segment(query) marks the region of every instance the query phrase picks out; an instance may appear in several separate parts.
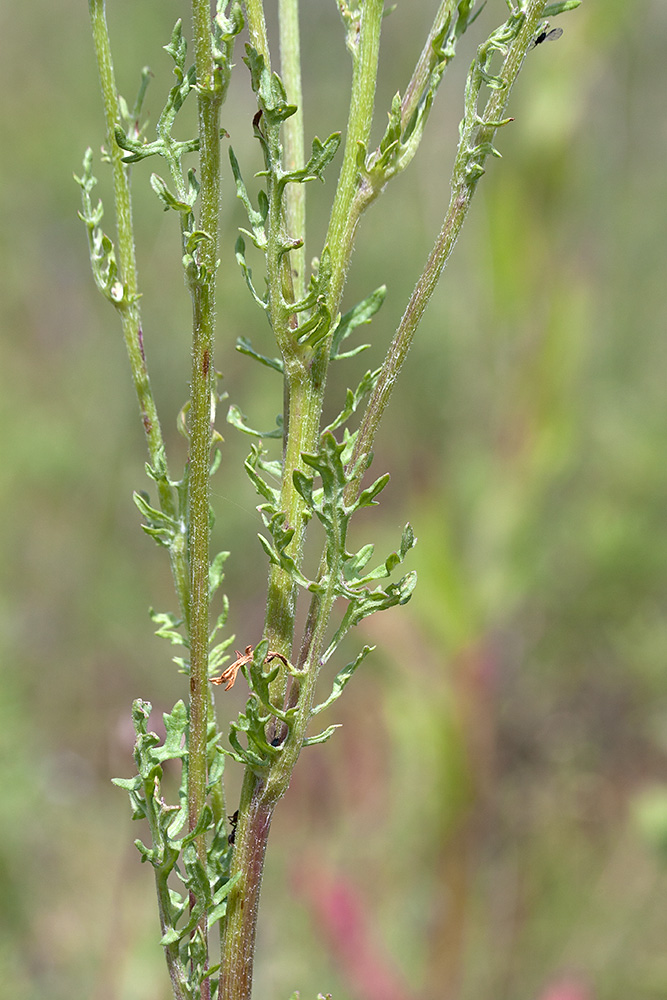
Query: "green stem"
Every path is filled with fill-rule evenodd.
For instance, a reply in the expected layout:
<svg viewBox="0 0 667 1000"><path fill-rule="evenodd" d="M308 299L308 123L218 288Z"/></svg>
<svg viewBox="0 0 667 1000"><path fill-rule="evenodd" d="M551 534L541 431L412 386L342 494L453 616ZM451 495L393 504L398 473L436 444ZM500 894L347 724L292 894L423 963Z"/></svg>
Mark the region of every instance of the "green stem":
<svg viewBox="0 0 667 1000"><path fill-rule="evenodd" d="M244 0L244 4L248 29L250 38L250 43L264 59L267 70L271 72L271 64L264 12L263 0Z"/></svg>
<svg viewBox="0 0 667 1000"><path fill-rule="evenodd" d="M510 94L549 0L534 0L528 6L521 29L509 45L497 78L499 82L492 90L481 118L477 114L477 102L483 81L479 66L481 54L487 43L478 49L478 57L470 72L466 92L466 109L453 173L451 197L444 222L399 324L382 367L382 371L370 398L360 427L349 468L370 455L376 432L418 327L456 242L477 184L497 130L501 125ZM354 487L358 491L360 482Z"/></svg>
<svg viewBox="0 0 667 1000"><path fill-rule="evenodd" d="M210 520L210 467L214 382L215 273L217 264L220 187L220 111L223 94L216 76L212 47L210 0L192 0L193 35L197 83L201 186L199 227L208 237L198 247L196 265L188 274L193 306L192 371L190 409L190 445L188 482L190 593L189 637L190 643L190 684L188 758L188 821L190 830L196 826L205 803L207 775L207 734L210 696L208 683ZM203 832L196 840L197 855L202 864L206 865L206 836ZM201 988L202 1000L210 996L210 982L207 978ZM206 940L207 918L204 914L200 928Z"/></svg>
<svg viewBox="0 0 667 1000"><path fill-rule="evenodd" d="M114 130L120 119L116 86L105 9L105 0L88 0L94 43L101 85L106 127L106 147L112 165L115 209L118 237L118 267L124 290L123 299L118 305L133 380L139 404L151 462L155 469L166 468L166 458L163 438L149 379L143 345L143 337L138 300L138 282L132 218L132 209L128 166L122 162L123 152L116 142ZM176 513L172 495L167 485L160 488L160 499L164 512L172 515Z"/></svg>
<svg viewBox="0 0 667 1000"><path fill-rule="evenodd" d="M329 294L331 314L337 311L351 254L357 219L351 223L351 211L358 180L357 153L359 143L367 146L372 122L383 0L368 0L363 9L357 50L354 56L353 83L343 164L331 216L327 240L332 256L332 286ZM316 451L328 363L328 349L321 348L314 357L294 344L288 317L282 316L275 306L274 329L284 357L288 396L287 433L285 449L281 509L285 511L288 523L296 531L291 546L291 556L300 564L306 520L304 501L293 487L292 473L301 466L301 454ZM295 595L290 577L278 567L272 567L267 605L266 634L272 649L290 658L292 653ZM280 265L285 255L271 249L273 238L270 232L267 260L269 287L278 290L277 298L280 302ZM284 694L287 678L283 671L271 694L278 699Z"/></svg>
<svg viewBox="0 0 667 1000"><path fill-rule="evenodd" d="M285 86L288 102L297 106L297 112L285 121L283 131L284 166L288 171L299 169L305 164L303 110L299 25L299 0L279 0L280 47L282 81ZM306 188L304 184L288 184L284 196L285 220L288 236L303 240L303 245L291 253L290 262L295 300L303 299L306 291Z"/></svg>
<svg viewBox="0 0 667 1000"><path fill-rule="evenodd" d="M89 0L93 38L101 85L106 127L106 146L112 166L115 210L118 239L117 253L119 273L123 286L123 298L116 305L121 321L123 335L143 424L151 465L158 472L157 487L160 506L163 512L172 517L177 517L176 503L172 492L163 437L147 369L139 304L138 280L133 228L130 183L130 169L122 160L123 152L115 140L115 126L120 120L118 101L105 9L105 0ZM189 582L184 538L177 538L170 549L171 570L183 618L187 620L189 609Z"/></svg>
<svg viewBox="0 0 667 1000"><path fill-rule="evenodd" d="M357 49L353 54L353 77L343 162L330 218L326 241L332 256L332 281L328 304L332 315L336 314L341 298L353 247L357 225L363 209L359 207L355 198L358 186L359 174L357 163L360 147L367 150L373 114L379 54L380 32L383 13L384 0L367 0L362 6L360 29Z"/></svg>
<svg viewBox="0 0 667 1000"><path fill-rule="evenodd" d="M433 46L433 42L449 22L457 6L457 0L442 0L440 7L435 17L412 76L403 96L401 104L401 124L403 129L407 126L419 103L428 85L432 71L437 61ZM453 58L453 49L449 58Z"/></svg>

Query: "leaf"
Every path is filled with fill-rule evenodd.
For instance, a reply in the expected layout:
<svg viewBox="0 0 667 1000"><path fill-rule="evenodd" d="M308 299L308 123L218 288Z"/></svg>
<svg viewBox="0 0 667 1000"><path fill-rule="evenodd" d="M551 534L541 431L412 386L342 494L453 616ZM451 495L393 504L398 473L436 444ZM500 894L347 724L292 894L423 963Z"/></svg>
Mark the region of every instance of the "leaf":
<svg viewBox="0 0 667 1000"><path fill-rule="evenodd" d="M252 230L251 237L255 246L262 251L267 247L267 238L265 229L266 215L268 208L268 203L262 203L261 208L266 210L258 211L253 208L249 195L241 174L239 163L231 146L229 150L229 157L235 182L237 197L244 204Z"/></svg>
<svg viewBox="0 0 667 1000"><path fill-rule="evenodd" d="M334 132L322 143L317 136L313 139L311 147L311 156L303 168L285 173L280 177L281 183L292 182L301 183L316 179L323 181L323 172L333 159L340 145L341 139L341 132Z"/></svg>
<svg viewBox="0 0 667 1000"><path fill-rule="evenodd" d="M161 613L150 609L149 613L153 622L160 627L154 632L159 637L168 639L173 645L181 645L189 649L189 639L177 630L184 624L183 619L179 618L173 614L168 612Z"/></svg>
<svg viewBox="0 0 667 1000"><path fill-rule="evenodd" d="M545 18L552 17L564 12L575 9L581 4L582 0L560 0L560 2L556 2L548 5L545 9L543 15Z"/></svg>
<svg viewBox="0 0 667 1000"><path fill-rule="evenodd" d="M189 213L192 209L192 205L185 201L179 199L172 194L164 180L158 174L152 173L150 179L151 186L163 205L165 211L171 209L183 213Z"/></svg>
<svg viewBox="0 0 667 1000"><path fill-rule="evenodd" d="M277 415L276 420L277 428L269 431L259 431L249 427L244 416L240 410L235 404L231 404L227 414L227 422L234 426L239 430L248 435L259 438L266 438L281 439L283 436L283 420L282 415Z"/></svg>
<svg viewBox="0 0 667 1000"><path fill-rule="evenodd" d="M167 45L162 47L172 58L178 69L182 71L184 69L187 50L187 44L182 32L182 20L179 18L175 23L170 41Z"/></svg>
<svg viewBox="0 0 667 1000"><path fill-rule="evenodd" d="M229 551L221 551L216 555L209 568L209 589L211 597L217 591L224 578L223 568L230 554Z"/></svg>
<svg viewBox="0 0 667 1000"><path fill-rule="evenodd" d="M251 73L251 87L258 97L258 103L266 119L269 128L278 125L296 112L297 107L288 103L284 87L278 75L267 70L263 56L250 44L246 44L246 55L244 59Z"/></svg>
<svg viewBox="0 0 667 1000"><path fill-rule="evenodd" d="M303 747L320 744L325 742L333 735L337 728L341 728L341 724L335 724L330 726L325 730L314 736L305 738L303 742Z"/></svg>
<svg viewBox="0 0 667 1000"><path fill-rule="evenodd" d="M346 402L343 409L334 420L324 429L327 431L332 431L340 426L348 420L356 411L361 402L372 392L380 375L381 369L377 369L375 372L367 371L354 392L348 387L346 397Z"/></svg>
<svg viewBox="0 0 667 1000"><path fill-rule="evenodd" d="M226 898L231 890L238 882L242 874L241 872L237 872L234 876L226 881L216 893L213 900L215 905L208 915L208 925L209 929L225 915L226 911Z"/></svg>
<svg viewBox="0 0 667 1000"><path fill-rule="evenodd" d="M280 499L280 490L269 485L259 474L257 470L266 471L272 471L273 467L273 463L264 462L263 457L264 452L261 447L253 445L252 452L244 464L246 472L259 495L269 502L275 512L276 506Z"/></svg>
<svg viewBox="0 0 667 1000"><path fill-rule="evenodd" d="M125 150L129 155L123 156L123 162L129 164L138 162L150 156L163 154L164 148L163 142L159 140L148 142L144 139L137 140L128 135L119 123L115 125L114 132L114 137L117 144L120 148Z"/></svg>
<svg viewBox="0 0 667 1000"><path fill-rule="evenodd" d="M342 316L335 328L331 345L330 354L332 360L339 360L346 357L350 357L364 349L370 345L364 345L351 352L339 353L342 342L350 336L357 327L368 323L381 307L385 299L387 290L383 284L363 300Z"/></svg>
<svg viewBox="0 0 667 1000"><path fill-rule="evenodd" d="M283 374L284 368L282 360L278 358L269 358L256 352L253 348L249 339L244 337L238 337L236 343L236 350L256 360L262 364Z"/></svg>
<svg viewBox="0 0 667 1000"><path fill-rule="evenodd" d="M175 705L171 713L162 713L166 732L164 744L160 747L156 748L154 753L155 759L161 762L172 759L182 759L187 756L188 752L185 745L185 740L188 724L188 713L183 701L179 700Z"/></svg>
<svg viewBox="0 0 667 1000"><path fill-rule="evenodd" d="M245 242L240 235L236 241L235 250L235 256L244 276L248 288L255 302L264 310L268 310L268 299L259 295L254 286L252 279L252 271L248 266L245 259Z"/></svg>
<svg viewBox="0 0 667 1000"><path fill-rule="evenodd" d="M369 487L361 492L355 504L355 509L376 505L375 499L388 483L390 478L389 472L380 477Z"/></svg>
<svg viewBox="0 0 667 1000"><path fill-rule="evenodd" d="M142 529L153 537L158 544L169 547L176 537L181 533L177 523L173 517L149 505L149 496L143 491L134 491L133 500L148 523L142 525Z"/></svg>
<svg viewBox="0 0 667 1000"><path fill-rule="evenodd" d="M339 698L342 692L359 665L366 657L371 652L375 649L375 646L367 646L365 645L354 661L348 664L337 673L334 679L332 691L329 697L324 701L312 709L311 715L316 715L323 711Z"/></svg>

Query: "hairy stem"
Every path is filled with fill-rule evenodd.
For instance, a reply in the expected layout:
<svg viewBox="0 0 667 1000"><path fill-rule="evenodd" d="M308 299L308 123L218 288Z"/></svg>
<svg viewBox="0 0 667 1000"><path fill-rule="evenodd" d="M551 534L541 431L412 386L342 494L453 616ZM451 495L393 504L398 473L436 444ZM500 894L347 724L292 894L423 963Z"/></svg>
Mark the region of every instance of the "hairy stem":
<svg viewBox="0 0 667 1000"><path fill-rule="evenodd" d="M207 733L210 695L208 681L209 619L210 482L209 477L212 431L214 380L215 275L217 263L220 186L220 111L223 94L216 77L212 46L210 0L192 0L193 35L197 84L201 182L199 227L208 236L198 247L196 265L188 273L193 309L192 370L190 409L190 445L188 482L190 582L191 586L189 629L190 649L190 689L188 755L188 823L191 830L196 826L205 803L207 775ZM203 832L196 840L197 853L202 865L206 864L206 838ZM210 996L210 981L205 979L201 989L202 1000ZM205 913L199 926L205 940L207 930L207 917Z"/></svg>
<svg viewBox="0 0 667 1000"><path fill-rule="evenodd" d="M352 250L356 220L350 225L351 211L358 180L357 153L359 143L367 146L372 122L383 0L368 0L363 9L357 50L354 55L353 81L344 158L331 216L327 241L332 257L332 281L329 296L330 312L334 315L338 307ZM288 325L283 340L277 335L283 351L289 403L281 505L295 533L291 548L292 557L300 564L306 518L304 502L293 487L293 471L301 466L301 453L316 451L328 363L328 348L322 346L314 356L290 343ZM273 567L270 576L267 610L267 635L273 648L290 658L292 650L294 617L294 589L288 575L278 567ZM286 678L283 673L274 689L274 696L279 699L285 690ZM279 282L278 265L272 270L269 263L269 282L275 286ZM284 31L282 37L294 44L299 38Z"/></svg>
<svg viewBox="0 0 667 1000"><path fill-rule="evenodd" d="M350 468L370 455L376 432L418 327L456 242L468 210L477 183L483 172L483 165L492 148L492 143L498 128L507 122L502 121L512 88L544 12L548 0L534 0L528 6L519 31L508 46L494 86L481 118L477 113L477 102L483 79L480 69L481 47L469 75L466 94L466 109L453 173L451 197L445 219L399 324L382 367L382 371L367 405L355 445ZM355 489L361 488L358 480Z"/></svg>
<svg viewBox="0 0 667 1000"><path fill-rule="evenodd" d="M266 67L270 72L271 64L264 12L263 0L244 0L244 5L247 23L251 44L264 59Z"/></svg>
<svg viewBox="0 0 667 1000"><path fill-rule="evenodd" d="M335 315L341 299L361 210L355 207L355 200L359 179L357 160L360 147L367 149L372 121L379 54L380 33L383 10L383 0L366 0L362 7L359 37L356 50L353 54L353 79L343 162L330 218L326 241L331 253L333 274L329 300L331 314Z"/></svg>
<svg viewBox="0 0 667 1000"><path fill-rule="evenodd" d="M163 436L147 369L141 320L129 177L130 169L122 160L123 152L116 142L115 129L120 117L104 0L89 0L92 31L101 85L106 127L106 147L112 165L115 213L118 236L118 267L123 286L123 298L116 305L121 321L123 335L143 424L151 465L158 472L157 487L160 506L165 514L175 518L177 513L175 500L169 482L169 474ZM189 583L185 541L183 537L176 539L170 550L171 571L182 614L186 622L189 614Z"/></svg>
<svg viewBox="0 0 667 1000"><path fill-rule="evenodd" d="M139 404L151 462L154 468L166 468L165 447L147 369L138 299L139 295L128 166L122 162L123 152L116 142L114 129L120 118L116 86L105 9L105 0L88 0L95 50L101 85L106 127L106 148L112 164L115 211L118 236L118 267L124 290L123 299L118 305L133 380ZM175 514L175 505L167 485L160 488L160 499L164 513Z"/></svg>
<svg viewBox="0 0 667 1000"><path fill-rule="evenodd" d="M403 96L401 104L401 121L404 129L415 112L429 81L430 76L436 61L433 45L438 36L449 23L456 10L458 0L442 0L412 76ZM454 53L453 48L448 58L453 58Z"/></svg>
<svg viewBox="0 0 667 1000"><path fill-rule="evenodd" d="M301 78L300 42L299 31L299 0L279 0L281 74L289 103L296 105L297 112L285 121L283 131L284 165L288 171L299 169L305 164L304 145L303 100ZM306 289L306 189L304 184L289 184L285 192L285 222L288 235L294 238L303 240L303 245L291 252L290 259L294 297L297 301L304 297Z"/></svg>
<svg viewBox="0 0 667 1000"><path fill-rule="evenodd" d="M222 937L219 1000L251 1000L256 929L265 853L275 802L266 796L264 782L247 769L242 789L231 877L239 874L239 880L230 892Z"/></svg>

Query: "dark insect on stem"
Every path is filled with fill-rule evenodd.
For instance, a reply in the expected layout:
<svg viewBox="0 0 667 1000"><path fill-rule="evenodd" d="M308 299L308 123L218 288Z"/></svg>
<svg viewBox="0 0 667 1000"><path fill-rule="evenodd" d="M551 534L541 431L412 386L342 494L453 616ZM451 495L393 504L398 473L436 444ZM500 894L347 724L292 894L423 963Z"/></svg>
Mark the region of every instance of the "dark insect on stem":
<svg viewBox="0 0 667 1000"><path fill-rule="evenodd" d="M228 817L230 825L230 832L227 839L229 845L233 845L235 841L235 837L239 816L239 810L237 809L234 814Z"/></svg>
<svg viewBox="0 0 667 1000"><path fill-rule="evenodd" d="M546 41L554 41L561 37L563 33L563 29L558 26L548 31L548 27L545 27L536 37L532 45L534 47Z"/></svg>

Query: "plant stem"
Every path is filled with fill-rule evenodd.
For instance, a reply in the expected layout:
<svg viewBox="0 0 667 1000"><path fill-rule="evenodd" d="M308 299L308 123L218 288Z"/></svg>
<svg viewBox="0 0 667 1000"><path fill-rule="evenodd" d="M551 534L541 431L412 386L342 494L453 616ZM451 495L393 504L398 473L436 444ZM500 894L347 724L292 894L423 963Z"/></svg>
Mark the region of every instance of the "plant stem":
<svg viewBox="0 0 667 1000"><path fill-rule="evenodd" d="M332 257L332 278L329 301L331 315L337 311L351 254L357 218L350 222L358 176L357 158L358 144L367 145L372 121L383 4L382 0L368 0L363 9L357 50L354 56L353 81L344 158L331 216L327 241ZM328 363L328 347L321 347L313 357L292 342L289 325L281 338L279 316L273 326L283 353L288 394L288 413L281 506L286 513L287 522L295 531L290 554L300 564L305 524L305 504L292 485L293 471L301 466L301 454L316 451ZM271 647L289 658L292 652L294 613L294 589L288 575L278 567L273 567L270 578L267 608L266 631ZM275 267L268 262L269 285L275 288L279 280L279 263L285 256L275 254ZM286 678L282 674L274 689L276 698L284 693ZM298 34L284 30L281 37L293 45L298 42ZM283 56L286 66L296 61L293 52L288 59L286 51Z"/></svg>
<svg viewBox="0 0 667 1000"><path fill-rule="evenodd" d="M239 816L235 842L232 875L240 872L240 878L229 894L221 945L221 962L219 1000L251 1000L256 929L265 853L275 802L266 798L264 782L248 769L244 779L239 806Z"/></svg>
<svg viewBox="0 0 667 1000"><path fill-rule="evenodd" d="M258 905L265 851L274 807L286 789L305 737L316 676L316 671L302 686L298 716L282 752L268 778L260 778L247 767L242 792L231 875L241 874L228 899L221 954L220 1000L250 1000ZM283 221L274 208L269 214L267 270L273 313L274 331L283 353L288 394L287 436L285 442L281 507L295 533L291 546L292 557L300 564L306 518L304 501L296 491L292 479L293 471L302 465L301 454L316 451L329 351L323 347L315 355L295 343L290 318L280 313L282 252L278 253L280 231ZM344 160L327 238L334 262L331 301L337 310L351 253L356 221L350 227L349 218L358 178L357 157L358 142L368 143L373 109L383 0L368 0L363 9L358 52L354 60L353 87ZM294 626L294 587L288 574L278 567L272 567L269 583L265 633L271 649L291 658ZM291 20L291 27L281 25L282 61L295 80L298 57L298 32L294 31L295 0L285 0L280 11ZM263 16L255 0L246 3L251 38L263 39ZM272 697L283 700L287 681L284 673L272 689ZM293 138L293 150L300 140Z"/></svg>
<svg viewBox="0 0 667 1000"><path fill-rule="evenodd" d="M210 0L192 0L193 35L197 84L201 182L199 227L208 236L198 247L196 265L188 273L193 309L192 371L190 409L190 444L188 482L188 530L190 577L190 683L188 757L188 824L191 831L196 826L205 803L207 776L207 735L210 698L208 680L209 622L210 498L210 464L214 391L215 274L217 265L220 186L220 111L223 94L216 78L212 47ZM205 867L207 852L206 837L203 833L196 838L197 856ZM201 988L202 1000L210 996L210 980L206 979ZM199 926L206 941L207 917L205 913Z"/></svg>
<svg viewBox="0 0 667 1000"><path fill-rule="evenodd" d="M478 66L484 45L478 51L478 57L470 72L466 93L466 110L453 173L451 196L447 213L440 231L410 298L390 346L374 390L370 397L360 426L349 468L370 455L376 432L422 317L453 249L467 213L477 183L483 172L483 165L492 148L493 138L502 121L512 88L544 12L548 0L534 0L529 5L521 29L507 49L498 77L499 83L492 90L481 118L477 116L477 101L483 80ZM475 171L469 171L474 158ZM354 489L360 490L359 479Z"/></svg>
<svg viewBox="0 0 667 1000"><path fill-rule="evenodd" d="M281 74L289 103L296 105L297 112L285 121L283 131L284 165L288 171L299 169L305 164L304 147L304 129L299 26L299 0L279 0L280 49L281 57ZM306 290L306 189L304 184L288 184L285 193L285 221L288 235L303 240L303 245L292 252L290 260L295 301L303 298Z"/></svg>
<svg viewBox="0 0 667 1000"><path fill-rule="evenodd" d="M343 162L330 218L326 241L332 256L332 279L329 301L331 314L335 316L341 299L354 242L356 229L362 210L355 206L355 195L357 190L359 173L357 162L360 146L367 150L372 121L379 54L380 32L384 5L383 0L366 0L362 7L358 46L353 56L353 77Z"/></svg>
<svg viewBox="0 0 667 1000"><path fill-rule="evenodd" d="M264 13L263 0L244 0L244 4L251 45L263 56L267 70L271 72L271 64Z"/></svg>
<svg viewBox="0 0 667 1000"><path fill-rule="evenodd" d="M406 127L417 107L427 86L436 58L433 46L434 41L445 26L450 20L457 5L457 0L442 0L440 7L435 17L412 76L403 96L401 104L401 120L402 128Z"/></svg>
<svg viewBox="0 0 667 1000"><path fill-rule="evenodd" d="M121 319L123 334L140 409L151 462L155 469L166 468L166 454L159 420L150 384L144 351L138 296L138 282L132 218L132 209L128 166L122 162L123 152L116 142L114 129L120 118L116 86L105 9L105 0L89 0L92 31L101 86L106 126L106 147L112 166L115 209L118 237L118 267L124 290L123 300L117 304ZM159 484L161 506L165 513L175 515L175 508L170 489Z"/></svg>
<svg viewBox="0 0 667 1000"><path fill-rule="evenodd" d="M120 118L117 93L105 9L105 0L89 0L91 23L102 94L106 127L106 147L112 166L115 211L118 239L117 243L119 275L123 284L123 298L115 304L120 316L124 340L141 414L151 465L158 474L157 487L160 506L165 514L176 518L177 510L171 486L163 437L147 369L139 304L138 281L132 215L130 183L130 169L122 160L123 152L116 142L114 129ZM189 613L189 578L184 537L176 539L170 550L171 571L183 618L187 621Z"/></svg>

